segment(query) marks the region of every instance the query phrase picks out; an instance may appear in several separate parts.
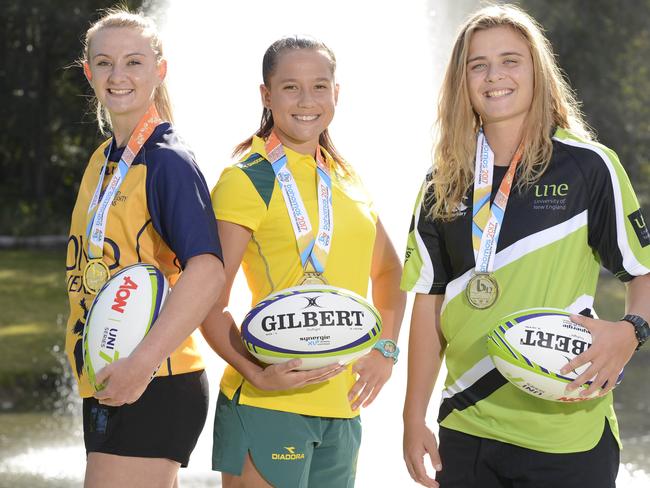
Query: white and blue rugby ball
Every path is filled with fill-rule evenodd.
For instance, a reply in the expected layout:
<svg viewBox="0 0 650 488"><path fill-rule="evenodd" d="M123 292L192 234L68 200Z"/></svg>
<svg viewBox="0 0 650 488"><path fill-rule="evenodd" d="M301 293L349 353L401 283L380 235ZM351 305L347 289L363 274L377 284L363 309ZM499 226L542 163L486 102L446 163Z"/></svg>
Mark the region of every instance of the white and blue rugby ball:
<svg viewBox="0 0 650 488"><path fill-rule="evenodd" d="M569 320L570 313L564 310L551 308L537 308L517 312L502 319L488 336L487 349L497 369L510 383L525 392L536 397L557 402L574 402L596 398L598 393L586 397L580 396L580 392L592 385L590 380L570 393L565 393L565 387L589 367L590 362L562 376L560 369L572 359L588 349L592 343L592 336L587 329ZM622 372L617 381L618 385L622 378Z"/></svg>
<svg viewBox="0 0 650 488"><path fill-rule="evenodd" d="M154 266L149 264L135 264L119 271L108 280L97 294L88 313L83 334L84 366L92 386L98 391L103 387L96 384L95 374L104 367L122 357L128 356L141 341L154 324L163 306L169 291L168 279Z"/></svg>
<svg viewBox="0 0 650 488"><path fill-rule="evenodd" d="M303 362L298 369L306 370L314 369L334 363L345 364L369 352L381 335L382 322L379 312L362 297L351 291L327 285L302 285L282 290L267 297L254 306L246 316L241 326L241 335L246 348L260 361L267 364L282 363L294 358L300 358Z"/></svg>

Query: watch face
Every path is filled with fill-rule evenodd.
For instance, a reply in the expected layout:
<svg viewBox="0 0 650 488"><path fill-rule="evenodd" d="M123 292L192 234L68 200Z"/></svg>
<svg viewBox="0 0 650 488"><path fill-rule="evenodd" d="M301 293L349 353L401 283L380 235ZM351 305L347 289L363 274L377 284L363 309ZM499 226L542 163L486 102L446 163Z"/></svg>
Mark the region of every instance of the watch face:
<svg viewBox="0 0 650 488"><path fill-rule="evenodd" d="M640 331L639 338L642 342L646 342L650 336L650 326L649 328L647 323L645 326L640 328Z"/></svg>
<svg viewBox="0 0 650 488"><path fill-rule="evenodd" d="M383 348L386 352L390 353L394 353L396 351L396 347L394 343L388 342L387 342L383 344Z"/></svg>
<svg viewBox="0 0 650 488"><path fill-rule="evenodd" d="M647 341L650 335L650 328L646 320L639 316L630 314L626 314L622 319L630 323L634 326L635 333L638 343L637 350Z"/></svg>

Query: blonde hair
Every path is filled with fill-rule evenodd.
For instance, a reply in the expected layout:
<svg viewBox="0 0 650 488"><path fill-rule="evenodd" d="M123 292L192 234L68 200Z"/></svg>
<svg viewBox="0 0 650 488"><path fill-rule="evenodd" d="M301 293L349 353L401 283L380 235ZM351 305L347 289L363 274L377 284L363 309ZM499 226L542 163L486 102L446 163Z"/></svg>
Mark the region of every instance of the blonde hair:
<svg viewBox="0 0 650 488"><path fill-rule="evenodd" d="M101 18L92 24L86 33L83 45L83 52L80 63L88 63L90 45L93 35L101 29L110 28L131 28L140 30L143 36L148 37L157 62L160 63L163 59L163 48L162 41L155 24L152 19L141 14L131 12L125 7L117 7L106 10ZM171 102L165 81L156 88L154 95L154 103L161 119L166 121L173 122L173 114ZM97 99L96 102L96 113L98 125L101 132L105 133L105 126L112 127L110 115Z"/></svg>
<svg viewBox="0 0 650 488"><path fill-rule="evenodd" d="M555 59L550 43L543 33L540 25L524 11L513 5L492 5L481 9L469 17L461 28L454 45L439 97L437 127L438 131L434 154L434 171L428 187L430 209L428 217L451 221L456 215L455 211L474 181L474 161L477 134L481 124L480 118L471 105L466 75L469 46L473 34L477 31L502 26L510 27L525 40L531 52L534 80L532 103L522 131L523 156L518 171L517 189L521 190L533 184L547 168L552 154L552 130L556 127L564 128L585 139L591 139L592 135L583 118L577 102Z"/></svg>

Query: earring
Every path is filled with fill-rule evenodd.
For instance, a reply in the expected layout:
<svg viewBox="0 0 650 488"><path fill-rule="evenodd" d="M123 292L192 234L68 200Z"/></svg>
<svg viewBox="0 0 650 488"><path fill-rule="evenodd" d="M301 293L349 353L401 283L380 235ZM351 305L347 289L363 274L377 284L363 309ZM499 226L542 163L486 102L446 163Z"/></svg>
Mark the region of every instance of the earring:
<svg viewBox="0 0 650 488"><path fill-rule="evenodd" d="M84 73L88 80L89 81L93 80L92 79L92 73L89 66L87 62L84 62L83 65L83 69Z"/></svg>

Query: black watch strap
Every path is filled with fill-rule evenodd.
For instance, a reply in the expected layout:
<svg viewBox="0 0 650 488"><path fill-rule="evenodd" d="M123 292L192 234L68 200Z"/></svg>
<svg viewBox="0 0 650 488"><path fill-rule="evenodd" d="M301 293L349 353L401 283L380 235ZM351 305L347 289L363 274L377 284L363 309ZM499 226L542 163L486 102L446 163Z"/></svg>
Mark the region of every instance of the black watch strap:
<svg viewBox="0 0 650 488"><path fill-rule="evenodd" d="M626 321L632 324L634 328L636 337L638 341L638 345L636 349L637 351L650 337L650 327L647 321L641 317L637 315L630 314L626 314L621 320Z"/></svg>

